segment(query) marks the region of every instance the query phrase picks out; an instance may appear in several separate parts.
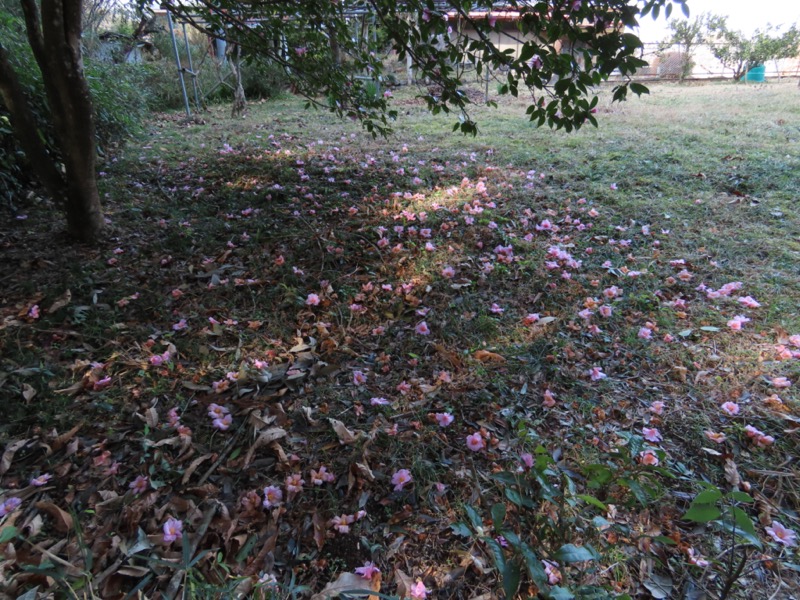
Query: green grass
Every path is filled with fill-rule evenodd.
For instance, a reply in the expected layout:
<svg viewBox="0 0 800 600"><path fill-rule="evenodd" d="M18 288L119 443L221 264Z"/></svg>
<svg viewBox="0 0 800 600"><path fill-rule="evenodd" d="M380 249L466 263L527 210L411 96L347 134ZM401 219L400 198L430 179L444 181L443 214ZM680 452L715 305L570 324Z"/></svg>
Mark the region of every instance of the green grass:
<svg viewBox="0 0 800 600"><path fill-rule="evenodd" d="M71 468L62 456L21 452L0 483L5 495L34 475L50 471L64 490L92 486L124 496L126 509L112 514L122 538L134 541L139 525L156 542L167 514L184 520L187 532L197 530L208 493L224 504L227 516L197 543L223 557L200 562L190 575L195 586L221 572L220 559L233 576L273 571L282 583L321 589L343 566L368 555L389 575L397 564L432 586L470 551L492 564L485 543L453 536L447 525L464 519L462 505L478 507L490 536L488 508L505 497L492 472L517 469L520 453L537 449L564 457L549 475L552 484L568 476L582 493L592 463L638 478L646 468L616 451L625 433L639 435L643 426L658 427L664 437L660 491L642 507L628 484L603 483L602 499L619 506L614 537L594 532L587 510L561 507L578 532L575 543L593 542L605 555L596 574L562 565L571 585L594 583L633 593L639 584L639 534L670 535L712 558L728 541L719 535L701 535L679 519L701 480L727 486L720 453L732 459L782 523L796 529L800 497L779 482L798 474L789 459L796 451L788 418L797 419L800 361L777 361L775 347L800 330L800 219L795 208L800 189L800 115L795 82L774 82L758 88L725 84L653 86L649 97L610 105L610 90L602 89L597 128L569 134L534 128L524 120L524 101L502 98L498 109L474 108L482 133L474 139L451 134L452 116L430 117L408 88L395 93L400 112L396 135L383 141L288 97L252 106L246 118L231 120L225 107L210 109L201 124L159 114L146 138L120 152L101 181L110 223L108 240L96 248L74 247L51 235L57 218L43 205L34 205L24 226L11 222L4 230L10 275L4 280L0 391L8 406L0 443L23 439L46 441L83 421ZM244 510L241 496L324 464L337 474L337 483L302 493L279 513ZM358 543L330 532L320 552L309 515L354 514L362 508L369 515L357 524ZM702 575L676 547L660 546L673 571L719 590L724 563ZM496 573L469 568L452 594L466 598L498 584ZM273 543L274 569L235 560L243 542L233 530L258 537L249 558ZM583 263L566 279L546 268L548 249L557 244ZM244 462L259 422L286 430L278 445L256 449L250 466ZM534 511L517 511L512 522L556 532L546 500ZM769 597L779 578L753 563L764 584L754 592L747 575L738 590L740 597ZM235 419L231 432L216 432L205 413L211 401L228 406ZM295 369L306 376L253 380L255 360ZM174 406L193 433L189 443L152 445L178 436L165 420ZM145 499L128 492L129 481L148 472L165 484ZM611 318L590 318L602 331L592 333L578 312L596 302L614 305ZM714 290L733 280L744 285L733 297L714 301L695 289L702 282ZM751 423L777 438L770 448L756 449L742 432ZM38 494L67 508L96 506L95 496L66 499L45 488ZM779 374L796 383L780 393L783 408L763 404ZM246 432L200 486L198 480L241 426ZM414 484L395 493L389 480L400 467L412 470ZM92 462L105 447L121 465L115 476ZM343 446L327 419L338 419L360 438ZM465 447L466 435L484 431L489 450L474 454ZM435 250L425 251L426 238L393 232L399 226L430 229ZM684 259L693 279L672 281L675 259ZM729 332L726 322L739 313L752 318L742 332ZM511 244L518 260L504 265L492 249ZM740 402L741 416L728 419L718 407L727 400ZM67 548L62 557L90 573L94 566ZM222 394L210 389L230 373L243 375ZM439 429L432 415L446 410L456 416L453 425ZM143 430L152 408L159 418L143 450ZM97 517L81 513L86 537L102 526ZM734 300L739 294L756 297L763 307L749 310ZM68 288L73 300L50 314L46 309ZM729 442L717 447L702 432L725 431ZM181 479L194 459L210 455L186 483ZM557 234L534 230L544 218L561 227ZM531 327L521 323L529 312L552 322ZM658 326L651 341L638 336L647 321ZM609 378L593 383L587 372L600 365ZM621 286L622 297L604 301L603 289ZM545 389L557 395L554 409L541 406ZM173 344L169 366L151 363ZM156 543L151 555L168 558L174 550ZM539 539L544 557L561 538ZM463 207L477 200L485 211L468 216ZM59 535L46 523L35 542ZM666 402L663 417L648 410L654 401ZM431 327L429 337L413 332L422 319ZM367 384L354 386L353 371L366 372ZM390 243L382 248L377 228L386 226ZM390 407L371 406L371 397L388 397ZM310 292L322 298L318 307L304 304ZM441 276L444 264L457 270L453 280ZM478 349L502 357L480 362ZM43 310L39 319L27 315L34 303ZM689 301L685 310L669 305L680 297ZM108 387L94 387L101 376L112 377ZM38 395L24 402L26 384ZM388 550L404 535L399 554Z"/></svg>

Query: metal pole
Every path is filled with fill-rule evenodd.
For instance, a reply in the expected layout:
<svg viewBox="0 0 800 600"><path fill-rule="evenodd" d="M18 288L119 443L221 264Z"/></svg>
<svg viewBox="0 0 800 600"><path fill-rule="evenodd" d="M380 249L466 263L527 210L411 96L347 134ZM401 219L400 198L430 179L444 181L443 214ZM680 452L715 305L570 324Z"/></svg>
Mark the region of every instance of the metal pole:
<svg viewBox="0 0 800 600"><path fill-rule="evenodd" d="M171 14L168 9L167 14L167 19L172 43L175 56L176 64L180 81L187 117L191 117L191 111L184 79L183 70L181 66L179 53Z"/></svg>
<svg viewBox="0 0 800 600"><path fill-rule="evenodd" d="M196 108L201 109L197 83L197 76L194 71L191 54L191 49L187 34L185 21L182 24L182 29L187 51L189 68L196 104Z"/></svg>

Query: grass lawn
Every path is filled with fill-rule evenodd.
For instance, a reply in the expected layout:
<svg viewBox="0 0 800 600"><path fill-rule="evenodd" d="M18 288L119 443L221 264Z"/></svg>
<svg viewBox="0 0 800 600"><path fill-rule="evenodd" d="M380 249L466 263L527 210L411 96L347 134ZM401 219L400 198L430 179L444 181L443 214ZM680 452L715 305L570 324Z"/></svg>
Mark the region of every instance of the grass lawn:
<svg viewBox="0 0 800 600"><path fill-rule="evenodd" d="M600 127L569 134L534 128L524 120L525 102L501 98L499 109L474 108L482 133L474 139L451 133L454 115L431 117L409 88L394 92L400 113L394 138L378 139L290 98L252 105L245 119L230 120L227 107L213 108L189 124L178 114L155 115L143 135L108 160L100 181L109 223L107 241L94 249L70 245L57 233L62 225L45 202L33 197L22 214L3 218L0 347L0 445L0 580L12 598L37 585L80 597L175 597L297 597L334 583L401 596L452 598L530 597L789 598L797 586L793 532L800 524L797 454L800 372L800 91L795 80L762 85L654 85L649 96L613 106L605 89L597 112ZM348 575L369 560L382 571L368 580Z"/></svg>

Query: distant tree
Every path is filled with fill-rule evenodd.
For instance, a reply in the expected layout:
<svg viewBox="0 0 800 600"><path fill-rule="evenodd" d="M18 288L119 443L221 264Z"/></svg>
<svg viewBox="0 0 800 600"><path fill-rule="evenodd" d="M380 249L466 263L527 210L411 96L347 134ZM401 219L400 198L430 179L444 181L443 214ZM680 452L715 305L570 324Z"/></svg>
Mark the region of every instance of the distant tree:
<svg viewBox="0 0 800 600"><path fill-rule="evenodd" d="M709 15L703 14L690 21L686 19L681 20L673 19L668 24L671 31L670 37L660 44L660 51L663 52L675 45L679 46L681 54L681 70L680 79L682 80L690 76L694 66L693 55L697 46L703 44L705 40L706 23Z"/></svg>
<svg viewBox="0 0 800 600"><path fill-rule="evenodd" d="M769 25L765 31L757 30L750 38L739 31L734 31L728 28L726 17L714 16L707 21L707 37L713 54L722 63L724 67L732 69L734 79L738 80L750 69L756 66L765 64L768 60L777 60L796 56L800 50L800 34L795 24L782 34L778 34L778 30ZM771 35L774 30L776 35Z"/></svg>

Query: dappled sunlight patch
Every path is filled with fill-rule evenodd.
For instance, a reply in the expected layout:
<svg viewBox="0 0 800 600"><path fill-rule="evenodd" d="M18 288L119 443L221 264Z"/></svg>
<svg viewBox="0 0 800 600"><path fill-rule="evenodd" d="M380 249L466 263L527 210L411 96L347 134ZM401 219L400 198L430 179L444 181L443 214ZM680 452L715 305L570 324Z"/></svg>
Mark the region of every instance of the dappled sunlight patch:
<svg viewBox="0 0 800 600"><path fill-rule="evenodd" d="M645 215L626 207L627 181L601 176L605 197L550 185L571 174L545 162L512 164L495 149L445 146L426 158L427 140L371 143L327 125L284 136L209 141L178 173L170 162L120 163L109 177L115 219L132 223L70 278L72 291L20 292L2 326L21 341L0 383L32 407L37 395L60 400L66 411L16 416L6 430L0 468L0 540L16 590L34 579L21 566L41 565L43 548L72 565L71 580L97 578L122 559L130 570L98 582L100 593L142 586L147 594L168 584L179 567L214 582L230 576L260 587L306 585L316 592L349 586L421 598L505 587L506 593L559 593L560 588L630 592L668 579L656 559L678 574L716 586L732 522L744 533L738 542L759 553L750 564L766 579L795 546L797 495L790 486L800 372L800 330L785 331L767 315L774 298L755 285L756 275L728 271L726 259L695 243L691 229L657 209Z"/></svg>

